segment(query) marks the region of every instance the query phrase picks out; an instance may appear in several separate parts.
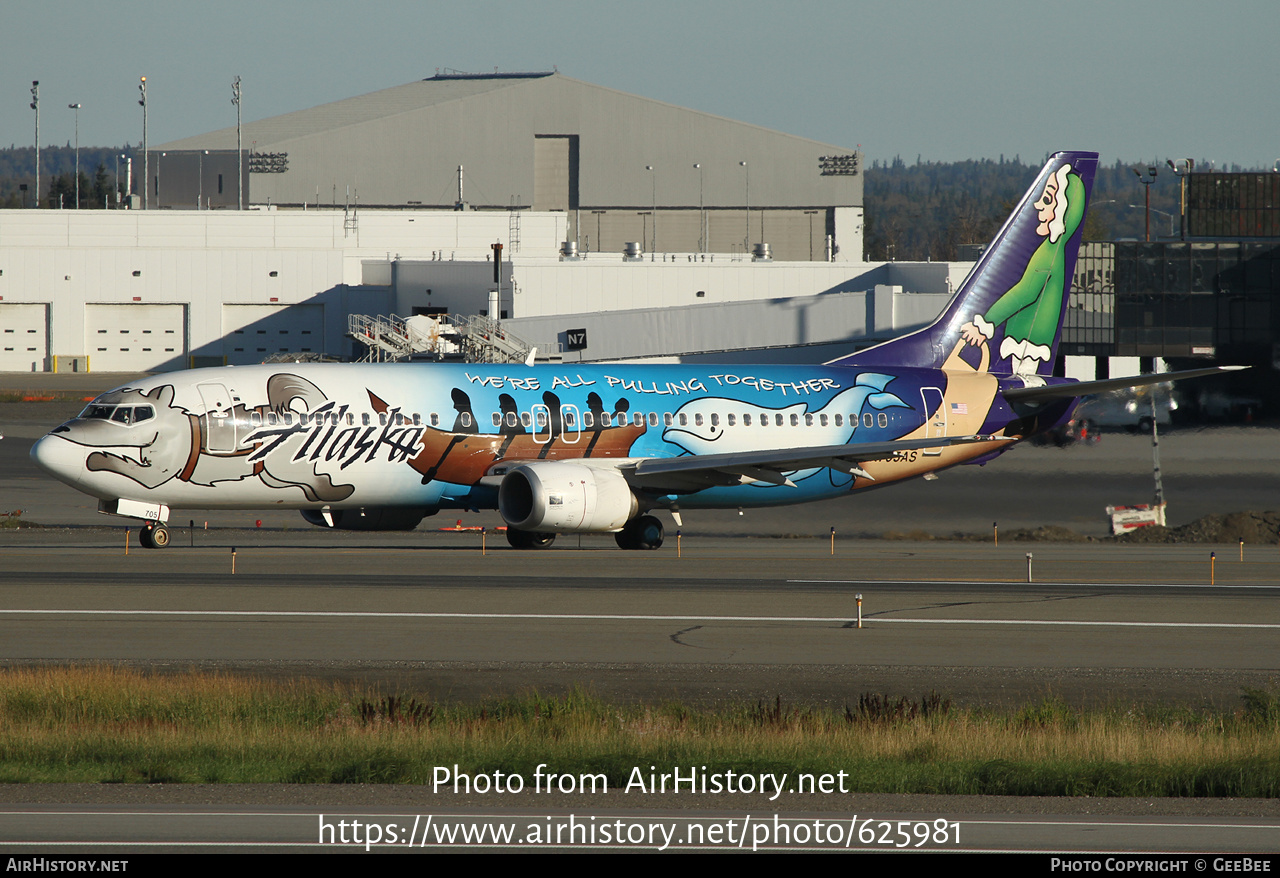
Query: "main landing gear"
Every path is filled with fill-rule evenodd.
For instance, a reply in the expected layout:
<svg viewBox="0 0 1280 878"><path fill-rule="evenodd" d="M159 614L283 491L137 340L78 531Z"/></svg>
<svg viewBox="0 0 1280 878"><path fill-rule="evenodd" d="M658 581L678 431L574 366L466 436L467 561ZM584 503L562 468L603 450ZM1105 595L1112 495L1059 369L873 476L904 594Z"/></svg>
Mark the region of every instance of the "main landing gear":
<svg viewBox="0 0 1280 878"><path fill-rule="evenodd" d="M506 531L506 537L510 546L517 549L547 549L555 542L556 533L544 533L525 531L509 527Z"/></svg>
<svg viewBox="0 0 1280 878"><path fill-rule="evenodd" d="M655 550L662 546L664 538L663 524L654 516L644 515L631 520L615 536L617 544L620 548L630 550ZM508 543L515 549L542 549L549 548L555 540L557 534L526 531L508 527L506 533Z"/></svg>
<svg viewBox="0 0 1280 878"><path fill-rule="evenodd" d="M660 548L663 542L664 530L660 521L653 516L645 515L633 519L626 524L623 529L615 534L615 539L619 547L626 550L654 550Z"/></svg>
<svg viewBox="0 0 1280 878"><path fill-rule="evenodd" d="M171 537L168 529L163 523L155 523L144 526L139 532L139 541L142 547L147 548L162 549L169 546Z"/></svg>

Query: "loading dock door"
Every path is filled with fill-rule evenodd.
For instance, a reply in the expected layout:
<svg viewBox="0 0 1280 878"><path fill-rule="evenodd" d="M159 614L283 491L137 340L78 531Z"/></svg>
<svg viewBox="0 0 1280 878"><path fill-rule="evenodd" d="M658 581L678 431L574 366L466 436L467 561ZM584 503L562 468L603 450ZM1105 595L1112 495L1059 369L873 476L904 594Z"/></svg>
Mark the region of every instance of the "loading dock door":
<svg viewBox="0 0 1280 878"><path fill-rule="evenodd" d="M46 370L48 350L47 315L47 304L0 303L0 372L37 372Z"/></svg>
<svg viewBox="0 0 1280 878"><path fill-rule="evenodd" d="M244 365L260 363L270 355L284 352L297 353L324 352L323 324L324 320L323 304L271 305L243 304L223 304L222 311L223 354L228 365Z"/></svg>
<svg viewBox="0 0 1280 878"><path fill-rule="evenodd" d="M101 372L134 372L185 368L187 348L185 304L86 304L85 309L85 346L91 370Z"/></svg>

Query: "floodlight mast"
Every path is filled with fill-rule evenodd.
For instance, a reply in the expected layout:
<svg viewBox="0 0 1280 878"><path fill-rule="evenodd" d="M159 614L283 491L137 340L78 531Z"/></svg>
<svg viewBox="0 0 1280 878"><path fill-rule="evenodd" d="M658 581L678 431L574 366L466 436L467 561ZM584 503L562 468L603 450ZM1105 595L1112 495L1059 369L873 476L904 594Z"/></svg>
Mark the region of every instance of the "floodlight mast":
<svg viewBox="0 0 1280 878"><path fill-rule="evenodd" d="M32 81L31 93L32 99L30 106L35 112L35 206L39 208L40 192L40 162L39 129L39 81Z"/></svg>
<svg viewBox="0 0 1280 878"><path fill-rule="evenodd" d="M241 77L237 75L232 85L233 96L232 101L236 108L237 120L238 194L238 209L243 211L244 207L243 181L244 177L243 168L242 129L241 100L242 96L241 85Z"/></svg>
<svg viewBox="0 0 1280 878"><path fill-rule="evenodd" d="M139 103L143 109L143 135L144 171L142 184L143 204L143 210L148 209L149 205L148 195L149 189L148 183L149 173L148 132L146 76L141 76L139 89L141 96Z"/></svg>

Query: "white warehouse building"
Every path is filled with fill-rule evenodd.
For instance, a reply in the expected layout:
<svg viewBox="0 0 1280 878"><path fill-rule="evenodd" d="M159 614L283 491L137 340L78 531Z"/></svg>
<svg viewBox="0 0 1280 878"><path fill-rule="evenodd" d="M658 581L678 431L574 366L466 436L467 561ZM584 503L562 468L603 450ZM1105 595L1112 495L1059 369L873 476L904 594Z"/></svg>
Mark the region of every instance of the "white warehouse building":
<svg viewBox="0 0 1280 878"><path fill-rule="evenodd" d="M361 356L365 349L347 337L350 315L490 315L546 352L571 359L697 358L821 360L925 323L937 313L969 265L863 263L861 156L854 150L831 146L549 74L439 77L244 125L244 142L258 144L243 173L245 209L240 211L235 128L164 144L133 164L142 209L97 211L0 210L0 371L160 371L199 365L254 363L280 353ZM494 244L501 244L501 280L493 282Z"/></svg>

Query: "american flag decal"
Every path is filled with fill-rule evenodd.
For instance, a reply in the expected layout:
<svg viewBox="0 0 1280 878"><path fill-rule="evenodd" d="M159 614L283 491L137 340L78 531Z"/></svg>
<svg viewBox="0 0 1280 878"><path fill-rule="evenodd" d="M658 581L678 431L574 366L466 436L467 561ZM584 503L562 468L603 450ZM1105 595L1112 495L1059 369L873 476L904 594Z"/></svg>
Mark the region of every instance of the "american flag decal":
<svg viewBox="0 0 1280 878"><path fill-rule="evenodd" d="M954 402L950 404L950 409L953 414L967 414L968 410L967 403L956 403Z"/></svg>

